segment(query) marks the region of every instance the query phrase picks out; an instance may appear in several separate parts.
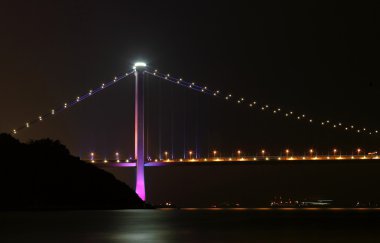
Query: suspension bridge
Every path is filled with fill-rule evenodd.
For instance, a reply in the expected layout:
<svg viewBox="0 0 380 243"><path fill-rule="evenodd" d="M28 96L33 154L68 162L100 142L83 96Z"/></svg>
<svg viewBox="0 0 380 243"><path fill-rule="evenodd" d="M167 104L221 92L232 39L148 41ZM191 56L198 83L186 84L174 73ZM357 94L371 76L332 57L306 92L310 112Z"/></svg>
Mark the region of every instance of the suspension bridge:
<svg viewBox="0 0 380 243"><path fill-rule="evenodd" d="M245 106L249 109L254 109L261 112L265 112L284 117L286 119L291 119L309 124L313 124L327 128L368 136L379 136L378 130L327 119L316 119L308 115L285 109L278 107L273 107L255 100L250 100L243 97L236 97L229 93L214 89L191 82L186 81L181 78L172 77L170 74L163 74L149 67L144 62L137 62L131 70L122 75L117 76L107 83L102 83L98 88L89 90L86 94L77 97L71 101L53 109L46 113L41 115L17 128L13 129L12 133L16 135L25 129L29 129L32 125L43 121L69 108L130 76L135 75L134 92L134 156L129 158L124 158L117 152L112 159L98 159L97 155L93 152L84 160L100 167L136 167L136 192L144 201L146 197L145 192L145 182L144 167L149 166L192 165L196 164L200 165L205 164L222 164L261 163L271 162L294 161L320 161L331 160L335 161L358 160L375 160L379 159L377 151L369 152L361 148L356 148L349 154L345 154L335 148L331 150L331 153L325 154L318 153L315 149L311 149L302 155L295 155L290 149L286 149L278 156L270 155L265 149L261 150L256 154L249 154L242 151L238 150L228 156L217 150L213 150L204 157L200 156L192 150L186 151L181 158L175 158L173 153L166 151L160 154L158 158L151 158L146 151L146 143L144 107L144 86L146 77L151 76L195 91L210 96Z"/></svg>

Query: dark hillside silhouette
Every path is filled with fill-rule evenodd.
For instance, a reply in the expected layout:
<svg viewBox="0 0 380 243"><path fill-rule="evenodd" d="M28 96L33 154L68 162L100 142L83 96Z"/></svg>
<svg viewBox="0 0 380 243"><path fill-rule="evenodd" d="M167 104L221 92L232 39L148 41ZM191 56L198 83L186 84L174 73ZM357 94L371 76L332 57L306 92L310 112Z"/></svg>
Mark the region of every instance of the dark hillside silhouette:
<svg viewBox="0 0 380 243"><path fill-rule="evenodd" d="M17 209L110 209L133 208L146 208L145 204L130 187L119 181L112 175L71 155L67 148L58 141L54 141L47 139L32 141L29 143L21 143L10 135L6 134L0 134L0 210Z"/></svg>

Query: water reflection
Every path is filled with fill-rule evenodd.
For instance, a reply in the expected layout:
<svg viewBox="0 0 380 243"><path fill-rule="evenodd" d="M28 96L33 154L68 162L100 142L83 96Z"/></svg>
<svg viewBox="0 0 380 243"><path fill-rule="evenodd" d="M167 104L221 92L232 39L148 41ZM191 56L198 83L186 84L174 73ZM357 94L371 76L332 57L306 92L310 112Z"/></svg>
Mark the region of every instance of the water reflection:
<svg viewBox="0 0 380 243"><path fill-rule="evenodd" d="M380 237L377 233L380 223L380 210L364 209L349 210L340 208L332 209L277 209L265 208L251 209L247 208L233 209L202 209L190 208L181 210L130 210L108 211L81 211L59 212L0 212L0 242L43 242L67 242L71 243L84 242L178 242L295 242L354 242L379 241Z"/></svg>

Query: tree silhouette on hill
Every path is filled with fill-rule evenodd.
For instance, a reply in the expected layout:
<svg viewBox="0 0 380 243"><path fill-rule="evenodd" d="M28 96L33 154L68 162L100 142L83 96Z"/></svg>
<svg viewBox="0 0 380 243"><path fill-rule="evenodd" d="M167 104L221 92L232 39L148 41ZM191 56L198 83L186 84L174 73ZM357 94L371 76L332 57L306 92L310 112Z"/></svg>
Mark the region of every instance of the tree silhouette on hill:
<svg viewBox="0 0 380 243"><path fill-rule="evenodd" d="M35 140L28 143L22 143L8 134L0 134L0 210L15 209L110 209L133 208L146 208L147 206L129 186L115 179L113 175L81 160L77 157L72 156L67 148L58 141L54 141L50 139Z"/></svg>

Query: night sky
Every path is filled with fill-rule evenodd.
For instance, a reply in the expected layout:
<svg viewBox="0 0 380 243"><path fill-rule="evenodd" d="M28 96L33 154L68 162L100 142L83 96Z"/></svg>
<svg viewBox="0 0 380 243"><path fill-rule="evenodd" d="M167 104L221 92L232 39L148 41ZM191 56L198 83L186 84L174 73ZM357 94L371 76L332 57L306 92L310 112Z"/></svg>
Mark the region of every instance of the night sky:
<svg viewBox="0 0 380 243"><path fill-rule="evenodd" d="M194 1L69 1L3 1L0 12L1 93L0 100L0 132L7 132L72 99L130 69L135 61L146 61L150 67L186 80L251 100L307 115L314 120L329 120L380 131L380 118L378 110L380 88L378 68L379 47L378 30L379 22L377 6L358 2L354 4L330 1L326 4L314 1L288 3L277 1L259 1L254 3L245 1L216 2ZM334 147L350 155L359 146L368 152L378 150L380 136L368 136L293 120L280 115L251 110L247 107L208 96L150 77L146 84L146 129L149 156L154 157L167 150L179 157L191 149L205 157L213 148L228 156L240 149L246 154L255 154L264 148L271 154L280 154L286 147L301 155L312 147L320 153L331 153ZM93 150L100 159L111 157L117 151L124 157L132 156L133 149L133 78L131 77L76 106L17 135L22 140L48 137L62 141L74 154L85 158ZM174 167L169 175L172 182L179 178ZM158 184L165 177L153 177L148 183ZM239 180L239 170L231 174L229 180ZM221 174L228 175L228 166L217 170L226 170ZM169 193L179 195L180 188ZM167 200L157 195L155 201ZM247 173L245 167L239 167L241 172Z"/></svg>

